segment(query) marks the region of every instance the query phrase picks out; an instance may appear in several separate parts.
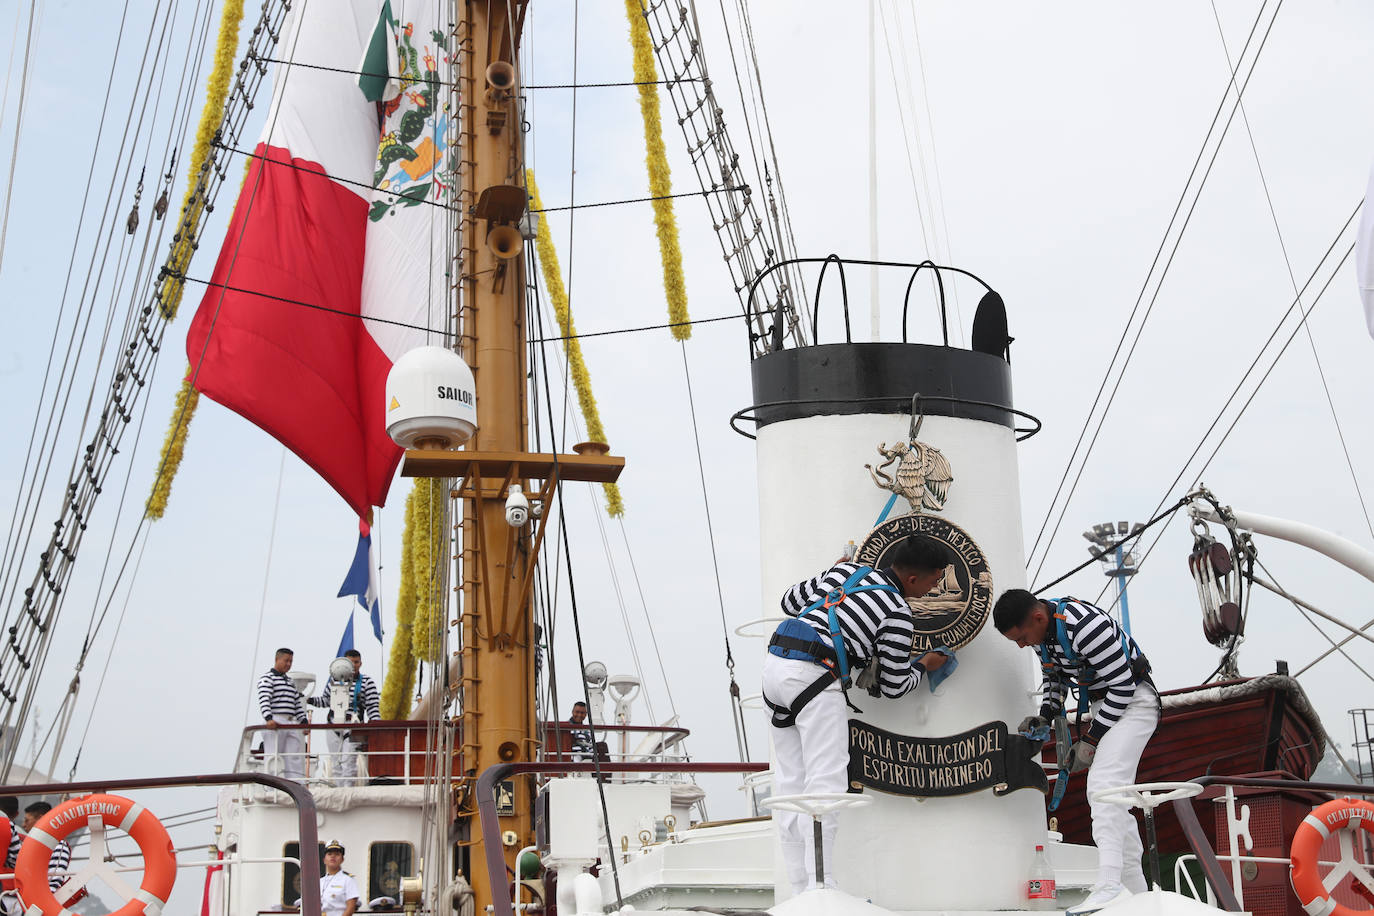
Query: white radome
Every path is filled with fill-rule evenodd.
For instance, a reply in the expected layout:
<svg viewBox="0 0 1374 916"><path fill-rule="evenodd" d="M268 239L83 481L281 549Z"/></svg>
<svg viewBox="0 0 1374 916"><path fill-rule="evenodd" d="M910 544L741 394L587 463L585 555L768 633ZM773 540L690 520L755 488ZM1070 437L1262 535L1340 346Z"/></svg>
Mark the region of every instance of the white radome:
<svg viewBox="0 0 1374 916"><path fill-rule="evenodd" d="M388 374L385 391L387 433L402 448L455 449L467 441L476 430L475 384L472 371L458 354L444 347L426 346L409 351L397 360Z"/></svg>

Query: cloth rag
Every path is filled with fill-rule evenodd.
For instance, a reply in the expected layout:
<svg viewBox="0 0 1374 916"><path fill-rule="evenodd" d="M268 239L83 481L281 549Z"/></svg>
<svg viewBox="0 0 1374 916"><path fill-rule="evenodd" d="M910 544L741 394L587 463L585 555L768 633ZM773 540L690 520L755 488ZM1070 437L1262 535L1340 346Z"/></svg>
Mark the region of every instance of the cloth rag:
<svg viewBox="0 0 1374 916"><path fill-rule="evenodd" d="M958 661L954 651L944 646L938 646L930 650L944 655L947 659L946 663L939 668L926 674L932 693L955 671L958 665Z"/></svg>

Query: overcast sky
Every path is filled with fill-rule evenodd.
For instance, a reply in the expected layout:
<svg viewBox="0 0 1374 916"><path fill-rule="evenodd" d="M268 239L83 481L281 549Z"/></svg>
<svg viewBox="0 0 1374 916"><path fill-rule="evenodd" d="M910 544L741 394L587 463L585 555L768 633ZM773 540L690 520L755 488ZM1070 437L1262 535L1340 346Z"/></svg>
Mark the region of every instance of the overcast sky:
<svg viewBox="0 0 1374 916"><path fill-rule="evenodd" d="M1041 418L1045 430L1018 448L1028 554L1228 81L1227 55L1208 4L883 3L896 72L879 33L879 255L898 261L950 256L1002 292L1011 325L1016 406ZM1363 3L1310 0L1280 10L1245 95L1248 119L1234 118L1037 582L1049 580L1087 557L1079 532L1102 520L1142 520L1183 491L1169 486L1294 297L1288 263L1301 286L1363 196L1374 147L1368 100L1374 9ZM323 672L336 647L349 603L333 597L352 556L357 525L340 498L263 433L213 403L202 403L165 520L153 524L76 775L89 778L219 771L230 768L254 679L279 643L295 647L298 668ZM681 713L698 759L733 759L722 632L680 347L660 331L583 341L612 451L626 457L624 522L601 519L599 492L567 488L571 549L587 652L616 671L642 670L655 719ZM99 214L121 135L149 155L147 187L159 173L174 87L135 94L134 118L148 104L144 128L124 131L134 71L145 61L171 59L179 73L185 37L168 42L174 52L141 51L154 4L130 2L125 47L110 78L118 9L52 0L43 7L12 191L0 299L8 330L0 347L9 435L0 446L0 509L8 518L18 486L107 82L113 87L90 213ZM1374 355L1348 262L1283 357L1202 478L1226 504L1327 527L1367 549L1374 545L1317 371L1318 356L1357 478L1374 499L1374 439L1366 419ZM800 254L864 256L868 250L866 28L862 5L756 0L750 4L771 125ZM751 401L747 343L740 321L700 325L686 347L727 618L732 626L759 616L776 598L759 594L754 448L726 420ZM599 331L666 321L650 208L635 204L550 215L580 331ZM150 478L180 371L194 290L172 330L151 390L142 447L120 454L133 468L122 524L110 537L120 486L109 487L82 551L39 699L44 732L57 711L91 615L106 552L117 570ZM1184 561L1192 543L1185 521L1174 519L1131 589L1134 628L1164 688L1194 684L1215 668ZM580 3L535 3L530 14L524 78L531 85L573 82L603 82L632 78L622 3ZM587 204L647 194L635 90L605 87L577 93L575 201ZM1259 559L1294 594L1359 625L1374 615L1369 582L1287 544L1260 539ZM1257 594L1240 663L1245 675L1305 665L1328 644L1286 601ZM547 207L571 201L572 92L531 89L531 157ZM677 201L693 318L723 317L739 310L701 201ZM1369 679L1339 658L1318 664L1302 681L1336 741L1351 742L1349 708L1374 705ZM699 5L706 57L737 149L749 147L717 6ZM64 776L79 746L125 596L121 589L82 677L80 699L58 770ZM378 522L387 620L395 600L400 511L409 483L398 480ZM566 595L556 637L563 707L579 688ZM1226 44L1234 61L1260 8L1254 2L1220 4ZM760 643L730 635L742 691L756 694ZM664 117L676 191L696 189L681 136ZM0 145L8 169L19 77L9 78ZM913 337L938 340L930 298L913 311ZM1106 581L1093 567L1062 587L1091 599ZM978 294L963 287L953 322L961 345ZM366 671L380 678L382 653L359 623ZM727 783L710 809L716 817L738 813L739 797ZM901 305L887 296L881 334L897 340ZM755 759L766 746L764 716L752 713L749 736ZM132 185L117 194L105 226L123 225ZM840 334L837 300L823 308L822 339ZM191 273L207 277L219 240L213 235ZM57 447L59 477L78 445L68 430ZM77 249L77 290L92 252L88 229ZM862 275L850 279L856 309L868 302ZM1349 645L1359 664L1374 662L1368 642ZM1256 164L1256 151L1278 221L1280 245ZM97 333L110 297L108 267L95 324ZM210 804L190 792L168 806ZM209 840L193 826L177 842Z"/></svg>

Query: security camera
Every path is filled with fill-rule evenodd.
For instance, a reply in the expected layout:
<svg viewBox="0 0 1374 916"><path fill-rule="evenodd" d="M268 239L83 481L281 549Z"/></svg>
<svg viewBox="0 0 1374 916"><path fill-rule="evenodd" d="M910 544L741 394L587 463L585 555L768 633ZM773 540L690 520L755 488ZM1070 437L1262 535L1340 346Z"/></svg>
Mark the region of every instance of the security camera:
<svg viewBox="0 0 1374 916"><path fill-rule="evenodd" d="M528 499L522 491L522 487L518 484L514 484L509 487L505 507L505 516L507 524L513 527L521 527L528 521L530 513L530 504Z"/></svg>

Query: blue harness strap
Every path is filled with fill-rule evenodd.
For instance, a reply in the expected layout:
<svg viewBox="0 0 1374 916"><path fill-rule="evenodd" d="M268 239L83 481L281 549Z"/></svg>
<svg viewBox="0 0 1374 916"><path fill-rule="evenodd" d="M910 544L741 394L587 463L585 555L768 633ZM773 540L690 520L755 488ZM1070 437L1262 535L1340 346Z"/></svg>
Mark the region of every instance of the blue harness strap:
<svg viewBox="0 0 1374 916"><path fill-rule="evenodd" d="M798 618L822 606L826 609L832 645L828 648L812 628L798 619L790 618L782 622L770 641L769 652L784 658L800 658L813 661L826 669L816 680L799 694L788 708L774 703L765 695L763 700L772 713L772 726L782 728L794 726L799 711L834 680L838 679L846 704L856 712L861 712L848 698L847 690L850 685L848 660L843 635L840 629L836 609L849 596L863 591L882 590L895 592L899 590L888 584L856 585L873 571L871 567L861 566L845 582L805 608Z"/></svg>
<svg viewBox="0 0 1374 916"><path fill-rule="evenodd" d="M1066 619L1063 609L1066 603L1075 599L1064 597L1054 601L1054 619L1056 626L1056 638L1064 653L1067 662L1073 664L1078 662L1079 657L1073 646L1067 630ZM1076 718L1079 724L1090 706L1089 686L1097 680L1097 670L1085 666L1077 683L1070 682L1078 694L1078 707ZM1047 807L1050 812L1055 811L1065 795L1069 780L1069 773L1066 759L1060 759L1060 766L1051 799ZM1037 649L1042 661L1042 668L1048 671L1056 668L1051 647L1042 643ZM1122 632L1122 648L1127 660L1131 658L1130 646L1127 635ZM1060 754L1061 758L1068 756Z"/></svg>
<svg viewBox="0 0 1374 916"><path fill-rule="evenodd" d="M827 610L828 628L836 654L839 667L839 676L843 688L847 689L850 685L849 666L843 636L840 630L836 609L842 603L851 595L866 591L882 590L897 593L898 589L887 583L867 585L856 585L865 577L874 571L868 566L861 566L839 587L835 588L803 610L799 617L821 607Z"/></svg>

